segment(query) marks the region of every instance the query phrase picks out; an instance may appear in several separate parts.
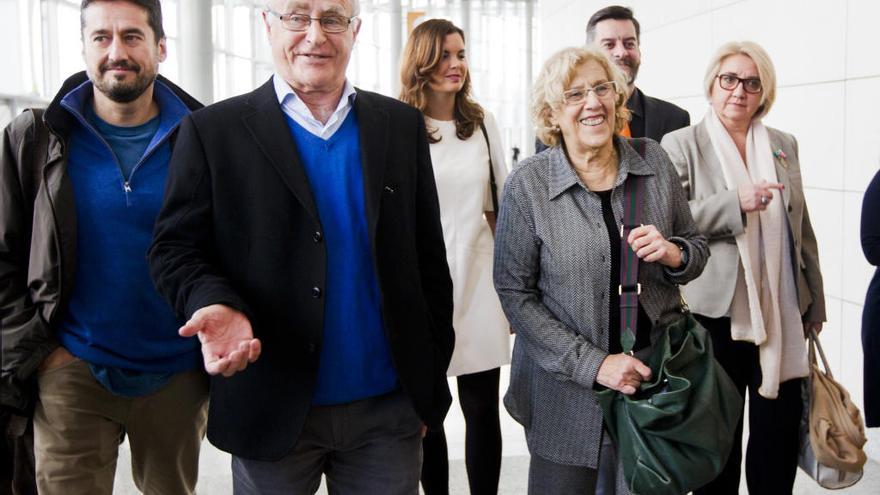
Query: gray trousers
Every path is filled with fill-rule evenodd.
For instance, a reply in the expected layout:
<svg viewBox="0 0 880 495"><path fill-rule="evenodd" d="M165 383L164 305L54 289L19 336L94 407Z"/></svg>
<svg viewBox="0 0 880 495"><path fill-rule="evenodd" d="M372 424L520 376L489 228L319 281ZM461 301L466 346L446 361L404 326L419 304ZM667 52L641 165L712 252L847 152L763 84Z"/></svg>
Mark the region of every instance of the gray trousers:
<svg viewBox="0 0 880 495"><path fill-rule="evenodd" d="M421 421L405 394L399 390L392 393L346 404L327 406L313 406L308 414L304 428L291 452L279 461L259 461L232 456L233 495L271 495L314 494L319 487L322 475L326 475L329 495L366 494L417 495L421 464Z"/></svg>
<svg viewBox="0 0 880 495"><path fill-rule="evenodd" d="M528 493L536 495L540 494L605 495L629 495L624 479L621 466L618 462L615 445L607 432L603 432L598 469L594 469L582 466L571 466L554 463L538 456L532 455L530 460Z"/></svg>
<svg viewBox="0 0 880 495"><path fill-rule="evenodd" d="M573 466L556 463L533 454L530 459L528 486L528 495L589 495L595 493L598 470L584 466Z"/></svg>

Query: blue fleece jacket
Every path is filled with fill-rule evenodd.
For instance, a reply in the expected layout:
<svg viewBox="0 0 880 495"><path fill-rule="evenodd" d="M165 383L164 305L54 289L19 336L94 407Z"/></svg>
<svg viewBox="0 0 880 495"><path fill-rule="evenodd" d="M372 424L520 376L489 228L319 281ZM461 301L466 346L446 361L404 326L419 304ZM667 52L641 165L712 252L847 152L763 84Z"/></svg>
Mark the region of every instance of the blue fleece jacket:
<svg viewBox="0 0 880 495"><path fill-rule="evenodd" d="M70 134L67 171L73 186L76 207L77 253L75 264L75 283L58 332L60 343L73 354L94 365L150 373L167 373L196 368L201 364L199 346L196 338L184 339L176 333L181 323L155 289L150 277L146 257L156 217L162 204L171 150L169 138L189 109L168 87L157 81L154 86L154 98L160 109L158 130L126 180L111 147L84 116L85 105L92 105L92 82L86 82L62 98L61 105L76 118L77 124Z"/></svg>

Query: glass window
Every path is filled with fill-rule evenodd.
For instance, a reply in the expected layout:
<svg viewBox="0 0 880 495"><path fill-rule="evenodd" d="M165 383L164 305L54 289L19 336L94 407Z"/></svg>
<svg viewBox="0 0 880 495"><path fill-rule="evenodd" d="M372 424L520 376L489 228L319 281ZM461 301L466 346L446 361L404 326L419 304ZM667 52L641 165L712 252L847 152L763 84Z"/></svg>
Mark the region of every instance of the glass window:
<svg viewBox="0 0 880 495"><path fill-rule="evenodd" d="M535 0L360 0L362 25L348 71L348 77L357 87L396 97L399 84L399 57L405 42L407 21L411 12L424 12L419 21L433 17L448 18L466 31L475 98L497 117L509 160L512 145L531 150L532 131L527 112L529 75L526 65L527 37L522 35L530 24L526 18ZM5 52L6 70L0 72L0 124L4 124L17 108L49 100L68 76L84 69L81 53L78 0L0 0L0 44L18 49ZM272 60L262 18L263 0L212 0L211 15L213 50L214 101L249 91L266 81L273 74ZM163 0L162 4L168 51L168 57L161 67L162 74L177 83L180 74L178 6L182 0ZM398 33L401 39L392 39Z"/></svg>

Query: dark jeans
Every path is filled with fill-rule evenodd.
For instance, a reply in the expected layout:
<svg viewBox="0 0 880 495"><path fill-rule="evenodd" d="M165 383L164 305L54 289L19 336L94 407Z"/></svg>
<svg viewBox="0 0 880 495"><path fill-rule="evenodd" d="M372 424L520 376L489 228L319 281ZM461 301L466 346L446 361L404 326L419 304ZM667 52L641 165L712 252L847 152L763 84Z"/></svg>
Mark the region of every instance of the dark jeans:
<svg viewBox="0 0 880 495"><path fill-rule="evenodd" d="M33 424L29 418L14 416L4 411L0 411L0 430L3 434L3 439L0 445L0 495L37 495L35 476Z"/></svg>
<svg viewBox="0 0 880 495"><path fill-rule="evenodd" d="M393 393L340 405L314 406L310 409L305 425L291 453L277 461L258 461L232 456L233 491L234 495L263 495L314 494L319 487L322 474L326 476L329 495L349 494L417 495L421 458L421 421L404 392L399 390Z"/></svg>
<svg viewBox="0 0 880 495"><path fill-rule="evenodd" d="M749 414L749 436L746 457L746 480L750 495L780 495L791 494L796 473L799 442L799 426L803 405L801 397L802 379L791 379L780 384L779 393L777 399L768 399L757 394L762 378L759 362L758 347L751 343L731 340L729 318L711 318L695 315L698 320L710 333L716 358L728 374L742 395L748 390ZM729 459L723 471L714 481L694 492L695 495L735 495L739 493L739 488L742 459L742 442L743 422L742 417L738 425Z"/></svg>
<svg viewBox="0 0 880 495"><path fill-rule="evenodd" d="M470 491L471 495L492 495L497 494L500 474L502 444L498 405L500 368L489 370L457 377L459 399L466 424L465 459ZM424 459L421 477L422 485L426 495L445 495L449 494L448 479L448 454L445 433L442 429L429 431L423 442Z"/></svg>

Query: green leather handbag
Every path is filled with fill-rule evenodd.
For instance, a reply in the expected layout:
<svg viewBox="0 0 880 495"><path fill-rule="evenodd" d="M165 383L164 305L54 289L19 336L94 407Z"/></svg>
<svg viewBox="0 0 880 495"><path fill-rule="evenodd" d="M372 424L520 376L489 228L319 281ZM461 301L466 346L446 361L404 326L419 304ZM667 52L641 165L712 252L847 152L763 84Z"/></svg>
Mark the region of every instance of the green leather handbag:
<svg viewBox="0 0 880 495"><path fill-rule="evenodd" d="M642 383L638 391L631 396L609 389L595 393L603 412L606 427L615 443L627 485L632 493L646 495L681 495L700 487L716 478L726 464L743 407L743 399L726 373L714 357L710 336L692 315L683 302L680 318L670 318L645 363L652 371L652 379ZM638 259L626 242L629 231L639 225L642 179L631 174L625 185L625 211L621 247L621 342L624 352L631 352L634 344L638 305Z"/></svg>
<svg viewBox="0 0 880 495"><path fill-rule="evenodd" d="M627 484L632 493L647 495L681 495L700 487L715 479L726 464L742 409L743 400L731 380L713 357L711 341L707 331L686 310L677 321L667 325L646 363L652 369L652 381L643 383L632 397L610 389L595 394L604 414L606 428L614 440Z"/></svg>

